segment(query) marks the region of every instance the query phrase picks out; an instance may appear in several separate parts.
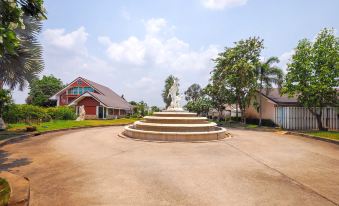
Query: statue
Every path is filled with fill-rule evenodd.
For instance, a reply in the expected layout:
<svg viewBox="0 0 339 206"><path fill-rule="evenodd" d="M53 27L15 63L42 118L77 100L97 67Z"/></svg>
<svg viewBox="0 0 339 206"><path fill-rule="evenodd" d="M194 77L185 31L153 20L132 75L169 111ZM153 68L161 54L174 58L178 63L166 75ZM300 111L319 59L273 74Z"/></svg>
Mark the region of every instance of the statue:
<svg viewBox="0 0 339 206"><path fill-rule="evenodd" d="M169 90L168 97L172 98L171 99L171 102L167 110L172 111L183 111L183 109L180 105L181 96L179 95L177 95L179 88L179 83L177 78L174 78L174 80L173 84Z"/></svg>
<svg viewBox="0 0 339 206"><path fill-rule="evenodd" d="M85 110L84 105L83 105L79 107L79 115L77 119L75 120L77 121L81 121L85 120L85 116L86 114Z"/></svg>

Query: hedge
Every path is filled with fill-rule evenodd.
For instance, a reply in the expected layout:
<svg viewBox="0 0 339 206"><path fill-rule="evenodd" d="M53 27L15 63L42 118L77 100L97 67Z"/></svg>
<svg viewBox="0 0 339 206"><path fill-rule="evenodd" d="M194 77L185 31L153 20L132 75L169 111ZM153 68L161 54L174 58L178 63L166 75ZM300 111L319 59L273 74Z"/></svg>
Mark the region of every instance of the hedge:
<svg viewBox="0 0 339 206"><path fill-rule="evenodd" d="M31 105L24 104L20 105L16 104L12 104L4 111L3 115L3 119L8 123L13 123L24 122L28 123L41 122L46 122L52 120L52 119L57 120L71 120L76 118L76 116L73 108L67 107L59 107L47 108Z"/></svg>

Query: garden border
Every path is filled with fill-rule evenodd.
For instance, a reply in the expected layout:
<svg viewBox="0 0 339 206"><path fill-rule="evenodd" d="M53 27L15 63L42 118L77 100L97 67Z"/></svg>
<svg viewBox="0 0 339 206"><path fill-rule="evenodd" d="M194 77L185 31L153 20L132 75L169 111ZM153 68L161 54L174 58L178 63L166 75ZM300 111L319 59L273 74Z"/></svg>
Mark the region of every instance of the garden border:
<svg viewBox="0 0 339 206"><path fill-rule="evenodd" d="M39 136L45 134L57 132L73 130L85 129L92 128L103 127L120 126L124 126L132 124L133 123L121 123L121 124L103 125L90 126L86 126L70 128L60 129L47 131L39 132L33 132L13 137L0 141L0 147L4 146L11 143L14 143L23 139L30 138L30 137Z"/></svg>
<svg viewBox="0 0 339 206"><path fill-rule="evenodd" d="M291 131L286 131L285 135L286 134L291 135L295 135L305 137L311 139L313 139L326 142L335 144L339 145L339 141L325 138L320 137L316 136L303 133Z"/></svg>

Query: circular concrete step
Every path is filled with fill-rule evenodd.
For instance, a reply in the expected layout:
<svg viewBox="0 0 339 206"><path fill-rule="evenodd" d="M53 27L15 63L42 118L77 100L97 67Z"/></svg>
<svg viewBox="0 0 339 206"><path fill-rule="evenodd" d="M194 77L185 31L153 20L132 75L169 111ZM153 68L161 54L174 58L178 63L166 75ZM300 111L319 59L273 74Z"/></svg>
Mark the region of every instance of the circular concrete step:
<svg viewBox="0 0 339 206"><path fill-rule="evenodd" d="M155 112L154 111L153 116L168 117L196 117L197 115L197 113L185 112Z"/></svg>
<svg viewBox="0 0 339 206"><path fill-rule="evenodd" d="M145 122L150 123L156 123L173 124L204 124L208 123L207 118L203 117L169 117L151 116L146 116L145 118L144 116Z"/></svg>
<svg viewBox="0 0 339 206"><path fill-rule="evenodd" d="M198 132L211 131L215 131L216 129L216 124L214 123L200 124L167 124L151 123L140 121L138 121L134 123L134 128L146 131L154 131L173 132Z"/></svg>
<svg viewBox="0 0 339 206"><path fill-rule="evenodd" d="M215 131L201 132L167 132L151 131L147 131L135 129L134 130L133 126L126 126L124 131L123 133L125 136L137 139L147 140L164 141L200 141L217 140L224 139L226 136L226 130L223 128L216 127L219 129Z"/></svg>

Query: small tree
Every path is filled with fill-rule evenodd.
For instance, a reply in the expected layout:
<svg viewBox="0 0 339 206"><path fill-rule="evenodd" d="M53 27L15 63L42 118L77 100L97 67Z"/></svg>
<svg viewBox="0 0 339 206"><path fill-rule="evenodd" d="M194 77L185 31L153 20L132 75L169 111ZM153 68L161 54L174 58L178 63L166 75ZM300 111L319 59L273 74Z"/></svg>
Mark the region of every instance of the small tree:
<svg viewBox="0 0 339 206"><path fill-rule="evenodd" d="M26 103L31 104L38 106L53 106L56 104L55 103L48 99L57 92L61 90L64 86L61 80L57 78L52 75L48 76L43 76L42 79L36 79L31 82L30 86L30 90L28 98L26 99Z"/></svg>
<svg viewBox="0 0 339 206"><path fill-rule="evenodd" d="M162 92L162 97L164 102L166 106L166 109L171 103L171 97L168 97L169 91L169 90L173 84L174 83L174 79L175 79L177 78L172 75L171 75L166 78L165 83L164 90Z"/></svg>
<svg viewBox="0 0 339 206"><path fill-rule="evenodd" d="M338 106L338 93L337 89L339 85L338 76L339 78L339 38L334 35L334 30L325 28L318 34L314 42L309 41L307 38L300 41L295 49L295 53L292 57L291 61L288 65L288 72L286 76L286 81L283 87L283 92L289 95L290 97L297 96L299 103L306 108L316 117L319 130L325 130L321 120L323 108L327 106Z"/></svg>
<svg viewBox="0 0 339 206"><path fill-rule="evenodd" d="M272 88L273 83L274 84L278 86L279 90L281 89L283 81L283 72L279 67L272 65L275 63L279 63L279 59L276 57L271 57L266 60L266 61L259 63L258 69L259 79L259 87L261 93L264 89L267 95L268 94ZM259 94L259 126L263 125L262 124L262 104L261 97Z"/></svg>
<svg viewBox="0 0 339 206"><path fill-rule="evenodd" d="M151 109L151 113L158 112L160 112L160 108L156 106L153 106L149 109Z"/></svg>
<svg viewBox="0 0 339 206"><path fill-rule="evenodd" d="M209 104L212 108L215 108L218 112L218 121L220 121L221 116L224 109L224 104L233 102L233 93L230 89L226 88L225 84L217 79L218 78L213 78L214 74L211 79L209 84L204 88L204 93L208 95L210 99Z"/></svg>
<svg viewBox="0 0 339 206"><path fill-rule="evenodd" d="M200 85L195 83L193 84L184 92L186 101L195 101L200 97L202 96L202 89Z"/></svg>
<svg viewBox="0 0 339 206"><path fill-rule="evenodd" d="M200 116L202 115L207 116L207 115L209 111L211 107L212 109L212 104L210 99L205 96L200 96L194 101L189 101L185 106L186 109L191 112L195 112Z"/></svg>

